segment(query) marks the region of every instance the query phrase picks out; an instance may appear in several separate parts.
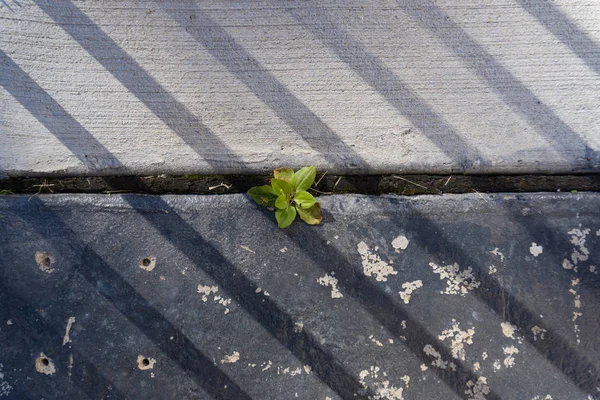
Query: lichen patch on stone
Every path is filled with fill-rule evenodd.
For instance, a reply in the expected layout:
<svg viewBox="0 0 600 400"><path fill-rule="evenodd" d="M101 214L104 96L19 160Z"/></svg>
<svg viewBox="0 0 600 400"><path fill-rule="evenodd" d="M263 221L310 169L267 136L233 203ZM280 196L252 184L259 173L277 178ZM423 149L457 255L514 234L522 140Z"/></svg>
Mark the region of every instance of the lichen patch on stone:
<svg viewBox="0 0 600 400"><path fill-rule="evenodd" d="M544 340L544 334L548 331L536 325L531 328L534 338L534 342L535 341L539 340L537 339Z"/></svg>
<svg viewBox="0 0 600 400"><path fill-rule="evenodd" d="M475 383L470 380L466 382L467 389L465 392L470 400L486 400L486 395L491 394L491 390L487 383L487 377L480 376Z"/></svg>
<svg viewBox="0 0 600 400"><path fill-rule="evenodd" d="M433 262L428 263L432 268L434 273L439 275L441 280L446 280L446 289L440 293L451 294L459 294L464 297L469 291L477 288L482 284L476 280L471 267L461 271L458 262L451 265L438 265Z"/></svg>
<svg viewBox="0 0 600 400"><path fill-rule="evenodd" d="M51 266L55 263L55 259L54 256L46 252L37 251L35 255L35 260L38 265L40 270L46 273L50 273L54 271L54 268Z"/></svg>
<svg viewBox="0 0 600 400"><path fill-rule="evenodd" d="M432 345L428 344L424 346L423 350L425 354L430 356L434 358L431 363L431 365L442 369L447 369L449 366L451 370L456 371L456 365L452 362L444 361L440 353L439 353Z"/></svg>
<svg viewBox="0 0 600 400"><path fill-rule="evenodd" d="M513 345L508 346L503 348L503 352L506 356L504 360L503 359L503 363L506 368L510 368L514 367L515 363L514 355L519 353L519 350Z"/></svg>
<svg viewBox="0 0 600 400"><path fill-rule="evenodd" d="M400 250L404 250L408 247L409 241L409 239L403 234L399 234L392 242L392 247L396 250L394 251L399 252Z"/></svg>
<svg viewBox="0 0 600 400"><path fill-rule="evenodd" d="M13 386L6 380L5 379L3 369L4 367L2 363L0 363L0 397L6 396L8 397L13 389Z"/></svg>
<svg viewBox="0 0 600 400"><path fill-rule="evenodd" d="M372 366L367 370L362 370L359 374L359 382L365 389L371 387L374 393L375 394L368 399L377 400L404 400L403 393L403 388L395 386L387 379L378 380L379 376L380 368L376 366ZM407 384L408 384L403 376L402 380ZM384 377L388 376L384 371L383 376Z"/></svg>
<svg viewBox="0 0 600 400"><path fill-rule="evenodd" d="M437 338L442 341L449 339L451 343L451 353L453 358L463 360L464 362L466 353L465 348L466 344L473 345L473 338L475 331L472 327L464 331L460 329L460 323L453 319L452 322L452 327L445 330Z"/></svg>
<svg viewBox="0 0 600 400"><path fill-rule="evenodd" d="M236 363L240 358L240 353L236 351L235 351L230 355L225 355L225 357L221 360L221 364Z"/></svg>
<svg viewBox="0 0 600 400"><path fill-rule="evenodd" d="M357 249L361 257L362 261L363 273L367 276L375 276L376 281L387 281L387 277L390 275L396 275L397 271L393 269L390 265L381 259L378 255L371 252L367 244L361 241L357 246Z"/></svg>
<svg viewBox="0 0 600 400"><path fill-rule="evenodd" d="M517 329L516 326L513 325L508 322L502 322L501 325L503 335L507 337L512 339L516 339L514 335Z"/></svg>
<svg viewBox="0 0 600 400"><path fill-rule="evenodd" d="M139 369L142 370L148 370L153 369L154 366L156 362L156 359L148 357L144 357L143 355L138 355L137 360L137 364Z"/></svg>
<svg viewBox="0 0 600 400"><path fill-rule="evenodd" d="M140 268L146 271L152 271L156 266L156 257L154 256L148 256L139 261L139 264L138 264Z"/></svg>
<svg viewBox="0 0 600 400"><path fill-rule="evenodd" d="M52 376L56 371L55 365L54 365L53 361L42 352L35 362L36 371L43 374Z"/></svg>
<svg viewBox="0 0 600 400"><path fill-rule="evenodd" d="M502 252L501 252L499 248L496 248L493 250L489 252L494 255L499 257L501 262L504 262L505 258L505 257Z"/></svg>
<svg viewBox="0 0 600 400"><path fill-rule="evenodd" d="M409 304L412 294L419 288L423 287L422 281L420 280L415 280L417 281L410 282L406 282L402 284L402 288L405 290L399 292L399 294L401 298L404 302L405 304Z"/></svg>
<svg viewBox="0 0 600 400"><path fill-rule="evenodd" d="M535 257L539 256L543 251L543 247L540 245L538 245L534 242L532 242L532 243L529 250L530 250L530 253Z"/></svg>
<svg viewBox="0 0 600 400"><path fill-rule="evenodd" d="M202 294L202 300L203 302L207 302L210 295L212 293L216 294L218 291L218 287L216 286L200 285L199 284L197 289L198 293Z"/></svg>
<svg viewBox="0 0 600 400"><path fill-rule="evenodd" d="M63 346L70 342L71 342L70 335L70 331L72 327L73 323L75 323L75 317L69 317L67 323L65 331L65 334L63 338Z"/></svg>
<svg viewBox="0 0 600 400"><path fill-rule="evenodd" d="M322 277L318 278L317 281L320 285L327 286L331 287L331 298L343 298L343 294L339 291L338 286L338 279L334 277L334 273L332 271L331 275L327 274L326 274Z"/></svg>

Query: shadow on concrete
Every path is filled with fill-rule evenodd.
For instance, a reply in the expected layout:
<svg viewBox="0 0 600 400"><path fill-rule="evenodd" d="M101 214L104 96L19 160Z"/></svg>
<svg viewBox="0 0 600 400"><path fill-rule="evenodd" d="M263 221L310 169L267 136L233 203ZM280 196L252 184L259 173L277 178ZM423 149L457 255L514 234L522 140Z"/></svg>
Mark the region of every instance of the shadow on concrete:
<svg viewBox="0 0 600 400"><path fill-rule="evenodd" d="M125 51L97 25L69 0L62 2L58 5L41 0L33 0L37 5L133 94L138 99L199 155L217 171L224 170L226 166L236 165L234 170L242 171L245 165L241 158L236 154L196 116L184 105L178 101L152 77ZM71 23L69 19L75 19L77 24Z"/></svg>
<svg viewBox="0 0 600 400"><path fill-rule="evenodd" d="M554 4L550 1L544 0L519 0L517 3L533 16L541 24L574 53L591 69L600 75L600 46L591 38L573 21Z"/></svg>
<svg viewBox="0 0 600 400"><path fill-rule="evenodd" d="M61 240L67 241L71 247L81 253L81 261L73 264L72 269L86 279L97 292L105 298L160 349L166 355L177 364L209 394L216 399L252 399L229 376L220 369L179 330L165 318L143 297L94 251L78 239L76 233L66 225L58 215L44 205L38 197L30 198L20 217L31 225L32 229L50 240L53 232L62 232ZM223 386L228 388L225 392Z"/></svg>
<svg viewBox="0 0 600 400"><path fill-rule="evenodd" d="M513 111L526 119L547 142L551 144L555 151L568 159L572 159L573 155L584 154L589 169L597 169L600 164L600 152L594 150L573 130L564 122L529 89L513 75L477 42L473 39L444 11L431 0L416 1L412 0L396 0L402 10L419 22L440 40L444 44L455 52L479 78L486 82Z"/></svg>
<svg viewBox="0 0 600 400"><path fill-rule="evenodd" d="M325 8L313 8L307 4L299 8L290 8L286 10L293 17L306 29L317 37L343 61L392 105L400 114L406 118L429 140L441 151L460 166L460 172L467 172L471 169L470 160L479 160L483 166L486 161L478 150L470 144L438 114L404 82L385 66L374 56L370 54L362 44L328 19Z"/></svg>
<svg viewBox="0 0 600 400"><path fill-rule="evenodd" d="M7 55L0 48L0 85L25 108L61 142L74 155L85 165L92 170L102 170L107 169L111 172L123 171L124 167L119 160L76 120Z"/></svg>
<svg viewBox="0 0 600 400"><path fill-rule="evenodd" d="M63 344L63 336L55 327L64 325L64 321L48 321L39 313L34 305L23 298L19 292L10 287L4 280L0 278L0 304L4 305L0 313L9 312L20 316L19 323L12 326L11 331L16 330L19 341L29 343L51 342L55 344L54 348L61 349ZM86 358L81 351L72 348L68 350L77 363L77 367L70 370L68 380L78 386L81 391L90 398L103 398L126 399L125 395L118 390L115 385L102 375L95 365ZM27 399L29 386L14 389L19 399ZM53 354L52 350L46 350L48 356L56 362L62 359L66 361L65 357ZM67 388L58 386L59 391L63 396L68 392ZM24 351L31 350L25 343L25 348L20 349ZM2 356L7 357L8 353ZM22 393L19 389L24 390Z"/></svg>
<svg viewBox="0 0 600 400"><path fill-rule="evenodd" d="M261 65L258 61L218 24L213 21L209 16L194 4L185 3L193 8L188 10L176 9L165 7L165 3L160 2L164 10L216 59L244 84L282 120L296 132L312 148L322 154L325 159L340 166L346 173L360 168L363 173L369 169L365 161L316 115L270 72Z"/></svg>

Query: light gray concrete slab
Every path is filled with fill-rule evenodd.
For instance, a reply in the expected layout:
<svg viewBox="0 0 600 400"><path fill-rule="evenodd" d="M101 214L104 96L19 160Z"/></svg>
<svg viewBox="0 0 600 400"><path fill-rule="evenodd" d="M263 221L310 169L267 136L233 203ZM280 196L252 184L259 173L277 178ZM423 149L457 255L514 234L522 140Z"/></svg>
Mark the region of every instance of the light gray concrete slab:
<svg viewBox="0 0 600 400"><path fill-rule="evenodd" d="M600 167L600 23L600 3L591 0L529 1L417 1L411 0L374 2L332 1L306 2L221 2L83 1L7 0L0 3L0 169L4 175L57 174L76 175L262 172L285 165L295 167L311 164L334 173L441 172L500 173L597 171Z"/></svg>

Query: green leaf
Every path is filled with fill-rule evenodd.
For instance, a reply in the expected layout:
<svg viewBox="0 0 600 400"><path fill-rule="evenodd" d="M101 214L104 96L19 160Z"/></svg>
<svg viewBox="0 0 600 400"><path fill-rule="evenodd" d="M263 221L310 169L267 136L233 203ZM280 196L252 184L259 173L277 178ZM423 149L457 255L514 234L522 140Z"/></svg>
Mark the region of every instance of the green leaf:
<svg viewBox="0 0 600 400"><path fill-rule="evenodd" d="M272 179L271 181L271 185L273 189L277 196L279 196L283 195L287 198L290 199L294 190L293 186L290 183L283 180L277 179Z"/></svg>
<svg viewBox="0 0 600 400"><path fill-rule="evenodd" d="M257 203L264 206L274 207L277 196L274 191L272 187L267 185L259 186L253 187L247 192L250 197Z"/></svg>
<svg viewBox="0 0 600 400"><path fill-rule="evenodd" d="M311 208L305 209L297 206L296 209L300 218L308 224L313 225L320 224L322 221L322 216L319 203L315 203Z"/></svg>
<svg viewBox="0 0 600 400"><path fill-rule="evenodd" d="M301 207L305 209L307 209L313 206L316 202L315 198L309 193L305 191L297 191L294 197L294 201Z"/></svg>
<svg viewBox="0 0 600 400"><path fill-rule="evenodd" d="M294 173L293 169L289 168L280 168L275 170L274 171L274 178L279 180L283 180L287 182L290 182L294 174Z"/></svg>
<svg viewBox="0 0 600 400"><path fill-rule="evenodd" d="M308 166L310 167L305 167L295 172L291 179L291 183L297 191L305 191L310 188L313 184L316 176L316 170L314 166Z"/></svg>
<svg viewBox="0 0 600 400"><path fill-rule="evenodd" d="M276 210L276 218L278 223L278 227L280 228L284 228L290 225L294 220L296 216L296 209L293 207L288 207L287 209L281 210Z"/></svg>
<svg viewBox="0 0 600 400"><path fill-rule="evenodd" d="M289 207L289 202L288 198L284 195L278 196L275 202L275 207L279 209L284 210Z"/></svg>

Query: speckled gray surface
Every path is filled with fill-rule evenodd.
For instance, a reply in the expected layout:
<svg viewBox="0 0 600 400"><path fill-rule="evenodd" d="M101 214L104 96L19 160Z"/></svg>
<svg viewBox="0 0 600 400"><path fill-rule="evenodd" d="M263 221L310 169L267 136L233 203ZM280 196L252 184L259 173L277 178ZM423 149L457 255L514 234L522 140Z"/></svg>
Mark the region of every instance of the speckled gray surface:
<svg viewBox="0 0 600 400"><path fill-rule="evenodd" d="M243 195L203 196L76 195L0 196L0 396L11 399L44 398L210 399L363 399L599 399L600 380L599 306L600 302L600 194L561 194L421 196L416 198L352 196L322 197L325 224L314 228L297 223L285 231L277 229L272 213L253 204Z"/></svg>

